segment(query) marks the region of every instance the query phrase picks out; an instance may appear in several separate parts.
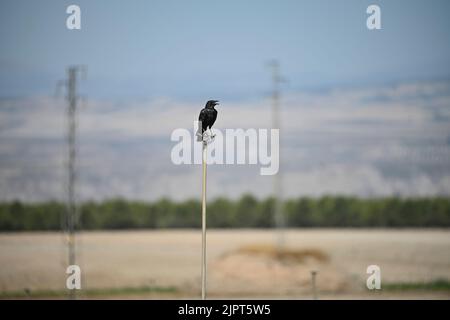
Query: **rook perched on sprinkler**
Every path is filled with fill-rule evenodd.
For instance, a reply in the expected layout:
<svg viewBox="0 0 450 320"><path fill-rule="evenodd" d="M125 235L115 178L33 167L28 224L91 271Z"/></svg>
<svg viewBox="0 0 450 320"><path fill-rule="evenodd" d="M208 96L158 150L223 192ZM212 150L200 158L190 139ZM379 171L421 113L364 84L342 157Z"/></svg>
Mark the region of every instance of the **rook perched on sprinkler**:
<svg viewBox="0 0 450 320"><path fill-rule="evenodd" d="M201 111L199 115L199 120L200 122L197 134L197 141L202 141L205 143L212 142L215 136L212 132L211 129L217 118L218 111L214 107L220 103L216 100L209 100Z"/></svg>
<svg viewBox="0 0 450 320"><path fill-rule="evenodd" d="M211 129L217 118L217 111L214 107L218 104L218 100L209 100L206 104L205 108L201 110L199 117L200 122L198 131L197 133L198 141L202 142L202 257L201 274L202 296L202 300L206 299L206 270L207 266L206 261L206 181L207 147L208 143L212 142L214 138Z"/></svg>

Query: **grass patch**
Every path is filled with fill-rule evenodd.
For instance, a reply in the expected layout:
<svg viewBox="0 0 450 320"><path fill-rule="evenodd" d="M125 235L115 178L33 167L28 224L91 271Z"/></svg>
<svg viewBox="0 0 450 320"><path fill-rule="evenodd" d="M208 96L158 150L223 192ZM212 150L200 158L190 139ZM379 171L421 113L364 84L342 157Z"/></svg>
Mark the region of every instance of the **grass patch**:
<svg viewBox="0 0 450 320"><path fill-rule="evenodd" d="M82 297L98 297L138 295L153 293L174 293L178 292L178 289L174 287L152 287L144 286L142 287L132 287L91 289L81 290L77 290L77 296ZM19 298L66 298L69 294L69 290L24 290L20 291L10 291L0 292L0 299Z"/></svg>
<svg viewBox="0 0 450 320"><path fill-rule="evenodd" d="M428 282L414 282L396 283L392 283L382 284L382 289L393 291L412 291L416 290L427 291L450 291L450 282L446 279L438 279Z"/></svg>

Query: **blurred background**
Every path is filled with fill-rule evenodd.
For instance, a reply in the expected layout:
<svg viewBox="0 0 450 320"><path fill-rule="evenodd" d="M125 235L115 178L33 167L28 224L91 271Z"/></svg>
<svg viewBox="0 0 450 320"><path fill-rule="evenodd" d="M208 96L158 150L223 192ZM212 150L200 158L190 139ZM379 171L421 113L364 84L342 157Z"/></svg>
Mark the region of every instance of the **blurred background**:
<svg viewBox="0 0 450 320"><path fill-rule="evenodd" d="M208 174L208 294L221 298L262 297L275 298L450 298L450 41L449 2L440 0L388 1L373 0L319 1L135 1L126 4L120 1L6 1L0 7L0 298L67 298L66 267L73 261L81 267L83 286L75 295L81 298L197 298L200 290L201 165L173 165L171 133L178 128L193 130L193 122L208 99L219 99L217 129L273 128L274 104L278 111L281 142L280 174L276 177L259 175L259 165L210 165ZM73 3L81 7L81 30L66 29L67 7ZM367 266L379 265L382 277L382 290L367 290ZM366 7L374 4L381 8L381 30L368 30ZM70 66L82 66L70 83ZM318 271L314 282L310 273Z"/></svg>

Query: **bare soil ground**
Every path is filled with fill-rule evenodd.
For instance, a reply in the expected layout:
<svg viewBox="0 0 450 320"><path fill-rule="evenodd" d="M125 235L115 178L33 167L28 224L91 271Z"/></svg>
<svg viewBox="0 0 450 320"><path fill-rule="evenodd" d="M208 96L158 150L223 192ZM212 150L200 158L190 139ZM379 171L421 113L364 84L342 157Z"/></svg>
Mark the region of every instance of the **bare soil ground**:
<svg viewBox="0 0 450 320"><path fill-rule="evenodd" d="M381 268L382 284L395 283L424 283L439 279L450 280L450 230L373 230L351 229L298 229L286 231L283 251L276 251L276 233L272 230L208 230L208 293L211 298L273 298L308 299L312 298L311 271L317 271L317 291L320 299L346 299L350 298L371 299L433 299L437 298L450 299L449 290L423 291L370 291L365 288L367 265L377 265ZM198 298L200 290L201 235L199 230L149 230L145 231L85 232L77 237L77 262L82 270L82 297L84 290L103 289L95 298ZM50 290L65 291L67 253L64 236L60 233L0 233L0 293L17 292L34 292ZM143 288L156 288L151 292L128 291L120 292L120 288ZM107 293L111 289L119 290L113 297Z"/></svg>

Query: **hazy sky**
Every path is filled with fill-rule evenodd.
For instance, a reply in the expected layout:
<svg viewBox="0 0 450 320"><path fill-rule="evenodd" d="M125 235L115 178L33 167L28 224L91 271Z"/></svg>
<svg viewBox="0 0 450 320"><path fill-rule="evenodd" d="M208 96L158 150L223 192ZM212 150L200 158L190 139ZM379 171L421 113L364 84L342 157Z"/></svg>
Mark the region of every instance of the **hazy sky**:
<svg viewBox="0 0 450 320"><path fill-rule="evenodd" d="M64 76L68 64L86 64L89 68L88 81L84 89L89 96L116 99L126 98L173 97L203 101L205 96L232 100L260 97L268 92L269 76L264 63L275 57L281 61L283 73L289 81L283 90L314 89L339 85L352 86L382 84L408 80L424 80L448 78L450 74L450 41L448 41L450 2L445 0L416 0L374 1L358 0L334 1L316 0L268 1L117 1L111 0L41 1L3 0L0 5L0 96L7 97L50 94L54 92L55 81ZM366 6L376 3L382 8L382 31L369 31L366 27ZM66 6L78 3L82 12L82 29L78 31L66 30Z"/></svg>

